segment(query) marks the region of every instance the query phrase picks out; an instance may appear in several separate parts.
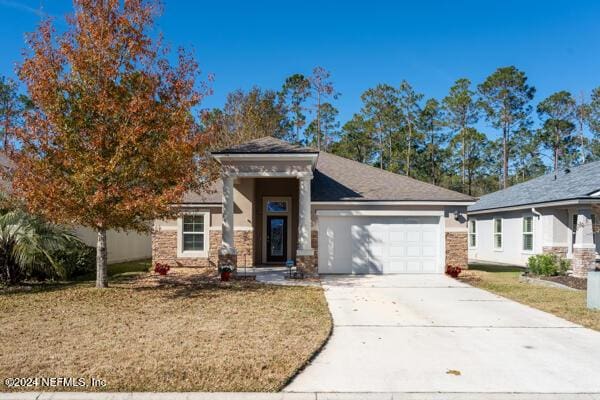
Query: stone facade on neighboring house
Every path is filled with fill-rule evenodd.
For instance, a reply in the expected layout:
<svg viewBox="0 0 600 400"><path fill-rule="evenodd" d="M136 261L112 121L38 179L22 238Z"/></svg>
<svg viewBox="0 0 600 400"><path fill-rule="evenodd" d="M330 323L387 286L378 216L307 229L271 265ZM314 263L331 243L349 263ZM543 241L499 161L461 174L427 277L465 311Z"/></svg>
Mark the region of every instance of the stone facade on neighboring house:
<svg viewBox="0 0 600 400"><path fill-rule="evenodd" d="M573 248L573 257L571 266L574 276L583 278L587 277L588 272L594 268L596 256L596 252L595 248Z"/></svg>
<svg viewBox="0 0 600 400"><path fill-rule="evenodd" d="M564 246L544 246L541 251L545 254L554 254L562 258L566 258L568 253L568 247Z"/></svg>

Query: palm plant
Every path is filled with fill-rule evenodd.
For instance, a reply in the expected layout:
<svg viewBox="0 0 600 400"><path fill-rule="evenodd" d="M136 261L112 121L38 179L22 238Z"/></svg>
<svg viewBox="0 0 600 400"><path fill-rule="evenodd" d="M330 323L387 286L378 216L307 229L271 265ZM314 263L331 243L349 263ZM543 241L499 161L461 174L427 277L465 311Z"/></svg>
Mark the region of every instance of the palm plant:
<svg viewBox="0 0 600 400"><path fill-rule="evenodd" d="M0 280L9 285L17 283L24 278L38 275L55 277L64 275L64 271L60 263L56 261L54 255L66 250L81 241L66 229L48 222L40 218L26 213L20 210L12 210L0 216Z"/></svg>

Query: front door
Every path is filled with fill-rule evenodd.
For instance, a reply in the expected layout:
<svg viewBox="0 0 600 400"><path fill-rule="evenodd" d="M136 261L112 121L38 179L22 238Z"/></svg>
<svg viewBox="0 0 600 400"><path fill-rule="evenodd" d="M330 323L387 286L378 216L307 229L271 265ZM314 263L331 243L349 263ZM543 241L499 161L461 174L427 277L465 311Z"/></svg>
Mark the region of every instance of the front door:
<svg viewBox="0 0 600 400"><path fill-rule="evenodd" d="M267 262L285 262L287 257L287 216L267 216Z"/></svg>

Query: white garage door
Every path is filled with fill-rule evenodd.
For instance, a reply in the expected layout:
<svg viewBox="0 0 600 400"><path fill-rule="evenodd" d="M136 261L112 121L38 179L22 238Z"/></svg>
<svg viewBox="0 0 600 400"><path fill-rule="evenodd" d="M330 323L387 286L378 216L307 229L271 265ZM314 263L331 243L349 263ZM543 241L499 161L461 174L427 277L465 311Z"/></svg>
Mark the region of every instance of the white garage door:
<svg viewBox="0 0 600 400"><path fill-rule="evenodd" d="M356 216L319 216L319 234L318 253L319 273L344 273L357 274L380 273L443 273L441 253L440 217Z"/></svg>

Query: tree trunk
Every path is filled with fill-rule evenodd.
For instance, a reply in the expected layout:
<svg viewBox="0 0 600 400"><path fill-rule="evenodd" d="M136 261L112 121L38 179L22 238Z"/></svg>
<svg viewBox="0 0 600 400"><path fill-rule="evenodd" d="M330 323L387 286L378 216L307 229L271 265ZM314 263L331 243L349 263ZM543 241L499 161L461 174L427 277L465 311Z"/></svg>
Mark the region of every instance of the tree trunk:
<svg viewBox="0 0 600 400"><path fill-rule="evenodd" d="M582 163L585 163L586 159L585 151L585 147L584 130L583 132L584 124L584 117L585 119L584 112L584 95L582 91L580 95L581 99L581 102L579 107L578 108L579 110L578 115L579 127L579 131L581 150L581 155Z"/></svg>
<svg viewBox="0 0 600 400"><path fill-rule="evenodd" d="M320 116L320 93L317 93L317 148L320 152L321 148L321 135Z"/></svg>
<svg viewBox="0 0 600 400"><path fill-rule="evenodd" d="M555 174L557 173L558 169L558 164L559 152L559 148L557 147L555 147L554 152L554 166L553 164Z"/></svg>
<svg viewBox="0 0 600 400"><path fill-rule="evenodd" d="M380 169L384 170L383 169L383 165L384 149L384 144L383 133L381 129L379 131L379 138L380 156Z"/></svg>
<svg viewBox="0 0 600 400"><path fill-rule="evenodd" d="M106 229L100 227L97 231L97 244L96 251L97 249L96 262L97 275L96 280L96 288L104 288L108 287L107 264L107 250Z"/></svg>
<svg viewBox="0 0 600 400"><path fill-rule="evenodd" d="M433 142L431 145L430 154L431 172L431 183L435 185L435 168L434 161L433 146Z"/></svg>
<svg viewBox="0 0 600 400"><path fill-rule="evenodd" d="M468 195L471 196L472 196L472 179L473 173L470 169L469 171L468 174Z"/></svg>
<svg viewBox="0 0 600 400"><path fill-rule="evenodd" d="M4 265L6 273L6 284L10 286L13 282L14 277L12 275L11 270L8 253L4 250Z"/></svg>
<svg viewBox="0 0 600 400"><path fill-rule="evenodd" d="M410 164L412 140L412 130L410 120L409 121L408 125L409 131L407 147L406 167L405 170L406 176L410 176L411 169Z"/></svg>
<svg viewBox="0 0 600 400"><path fill-rule="evenodd" d="M506 189L508 185L508 145L507 140L508 132L508 128L504 127L503 138L503 172L502 183L503 189Z"/></svg>
<svg viewBox="0 0 600 400"><path fill-rule="evenodd" d="M462 158L462 172L461 176L462 180L462 189L464 193L465 185L466 164L465 156L466 158L465 145L465 129L463 126L462 133L462 142L461 146Z"/></svg>

